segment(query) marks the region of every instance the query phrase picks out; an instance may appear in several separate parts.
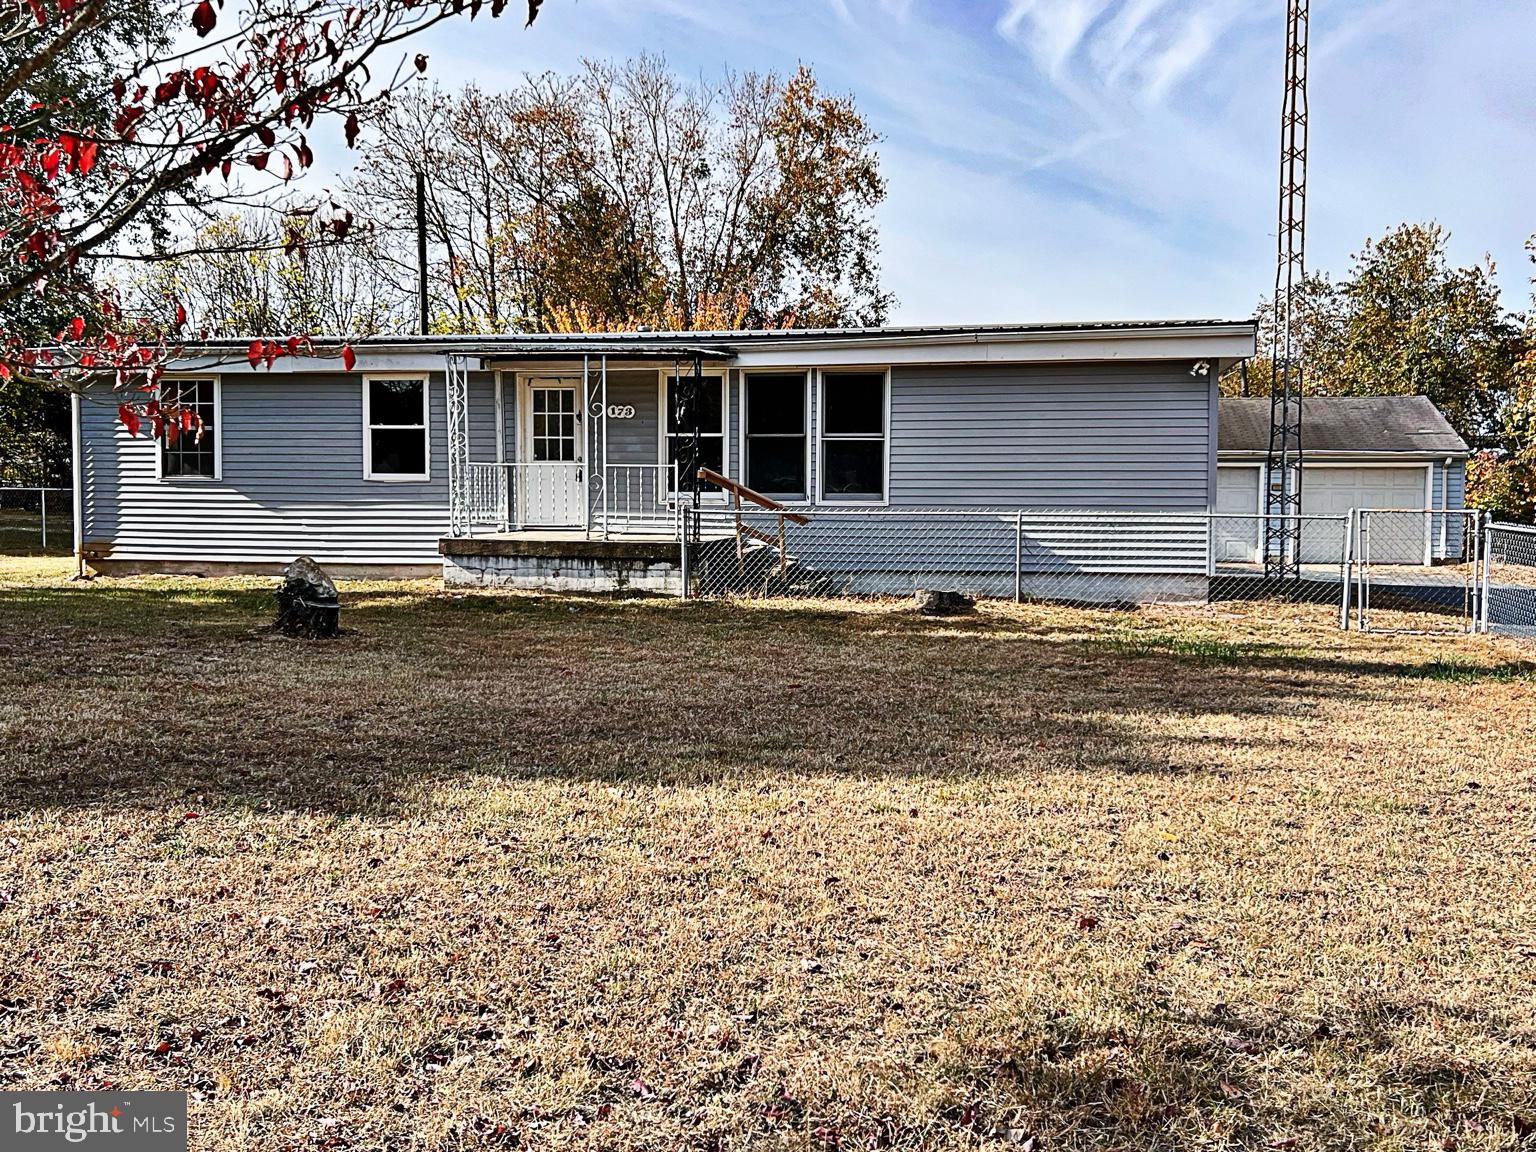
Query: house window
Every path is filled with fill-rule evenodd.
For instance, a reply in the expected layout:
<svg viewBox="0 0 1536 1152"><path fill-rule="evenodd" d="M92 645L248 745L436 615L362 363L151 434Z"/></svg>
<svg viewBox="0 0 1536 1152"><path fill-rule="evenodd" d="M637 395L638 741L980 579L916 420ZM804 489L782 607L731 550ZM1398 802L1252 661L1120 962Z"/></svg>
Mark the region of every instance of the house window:
<svg viewBox="0 0 1536 1152"><path fill-rule="evenodd" d="M160 475L164 478L219 478L218 423L218 386L213 378L163 380L160 387L160 401L163 406L190 413L198 419L189 422L174 414L168 419L160 440Z"/></svg>
<svg viewBox="0 0 1536 1152"><path fill-rule="evenodd" d="M698 433L698 466L724 473L725 382L722 376L703 376L698 382L698 402L691 413L683 410L682 400L691 378L670 376L664 380L666 420L664 427L666 463L678 463L678 483L683 491L692 491L692 479L687 475L695 427Z"/></svg>
<svg viewBox="0 0 1536 1152"><path fill-rule="evenodd" d="M801 500L806 496L807 414L805 374L775 374L745 375L745 436L746 444L745 481L748 487L765 494Z"/></svg>
<svg viewBox="0 0 1536 1152"><path fill-rule="evenodd" d="M823 375L820 454L821 494L826 500L879 500L885 498L887 376L884 372L837 372Z"/></svg>
<svg viewBox="0 0 1536 1152"><path fill-rule="evenodd" d="M425 378L369 378L364 381L365 479L396 481L424 481L429 479L429 453L427 419L427 388Z"/></svg>

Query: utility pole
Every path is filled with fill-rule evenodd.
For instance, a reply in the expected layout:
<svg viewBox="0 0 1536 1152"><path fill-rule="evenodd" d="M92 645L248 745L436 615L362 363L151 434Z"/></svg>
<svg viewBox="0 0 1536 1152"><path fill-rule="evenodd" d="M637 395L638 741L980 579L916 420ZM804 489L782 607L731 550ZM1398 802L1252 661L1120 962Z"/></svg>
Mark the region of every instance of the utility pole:
<svg viewBox="0 0 1536 1152"><path fill-rule="evenodd" d="M1271 424L1267 462L1265 575L1299 580L1301 560L1302 422L1303 369L1298 357L1298 318L1295 295L1305 277L1305 241L1308 120L1307 81L1310 0L1288 0L1285 88L1281 130L1278 258L1273 302Z"/></svg>
<svg viewBox="0 0 1536 1152"><path fill-rule="evenodd" d="M428 335L429 322L428 267L426 224L425 172L418 168L415 173L416 185L416 215L419 317L419 335Z"/></svg>

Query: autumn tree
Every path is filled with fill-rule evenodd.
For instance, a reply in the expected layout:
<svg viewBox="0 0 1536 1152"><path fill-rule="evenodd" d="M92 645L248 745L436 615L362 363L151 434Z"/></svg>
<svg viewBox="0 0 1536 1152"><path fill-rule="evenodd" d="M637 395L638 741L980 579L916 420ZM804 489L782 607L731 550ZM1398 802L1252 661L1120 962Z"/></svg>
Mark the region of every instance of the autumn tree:
<svg viewBox="0 0 1536 1152"><path fill-rule="evenodd" d="M447 331L547 330L581 324L597 327L698 326L702 315L738 314L746 326L877 324L893 302L880 286L874 210L885 195L873 134L849 97L827 95L804 66L791 76L730 74L715 83L681 81L655 56L618 64L587 62L577 76L531 75L506 92L488 93L471 86L453 95L426 85L398 94L378 111L379 139L350 192L386 236L381 246L401 287L415 280L415 175L425 173L434 326Z"/></svg>
<svg viewBox="0 0 1536 1152"><path fill-rule="evenodd" d="M0 218L0 379L75 385L105 375L124 391L122 415L135 427L142 415L157 429L186 415L163 411L152 394L161 368L188 333L185 305L170 298L150 317L130 317L93 271L106 261L176 259L204 249L201 235L174 227L180 215L277 199L285 203L283 232L236 240L246 250L287 249L345 236L355 227L352 211L335 201L285 195L290 180L316 163L310 138L321 119L332 118L352 146L378 100L427 63L407 50L411 38L448 19L500 16L507 0L408 0L373 3L323 0L12 0L0 20ZM298 350L304 334L274 332L251 352L258 362ZM527 17L533 20L541 0L528 0Z"/></svg>

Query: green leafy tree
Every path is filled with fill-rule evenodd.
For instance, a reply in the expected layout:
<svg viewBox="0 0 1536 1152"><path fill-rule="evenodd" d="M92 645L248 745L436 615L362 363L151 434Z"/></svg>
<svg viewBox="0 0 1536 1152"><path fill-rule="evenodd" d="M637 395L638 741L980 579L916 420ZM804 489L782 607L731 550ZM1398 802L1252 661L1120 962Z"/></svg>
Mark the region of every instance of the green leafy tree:
<svg viewBox="0 0 1536 1152"><path fill-rule="evenodd" d="M1468 502L1502 519L1536 524L1536 277L1532 278L1532 306L1526 318L1513 373L1513 385L1500 416L1498 443L1478 454L1469 465L1467 483ZM1526 245L1532 261L1536 264L1536 235Z"/></svg>
<svg viewBox="0 0 1536 1152"><path fill-rule="evenodd" d="M1506 414L1518 388L1524 336L1519 318L1504 310L1492 261L1461 267L1452 266L1446 253L1447 233L1438 223L1402 225L1370 241L1352 259L1348 274L1336 282L1324 273L1310 276L1297 288L1298 342L1306 395L1427 395L1465 439L1475 446L1499 447L1506 432ZM1249 394L1268 394L1273 369L1265 355L1273 328L1273 303L1265 301L1258 310L1261 355L1247 366ZM1240 378L1233 376L1223 383L1228 393L1241 389Z"/></svg>

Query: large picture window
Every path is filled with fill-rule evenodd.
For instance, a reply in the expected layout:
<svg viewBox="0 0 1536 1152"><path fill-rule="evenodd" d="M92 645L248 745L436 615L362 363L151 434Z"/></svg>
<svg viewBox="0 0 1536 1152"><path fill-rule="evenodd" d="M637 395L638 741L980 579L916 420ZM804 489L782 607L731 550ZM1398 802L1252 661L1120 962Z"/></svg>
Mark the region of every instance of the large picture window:
<svg viewBox="0 0 1536 1152"><path fill-rule="evenodd" d="M826 500L868 501L885 499L887 383L885 372L830 372L823 376L820 429L821 495Z"/></svg>
<svg viewBox="0 0 1536 1152"><path fill-rule="evenodd" d="M806 495L807 419L806 376L802 373L765 373L745 375L745 481L748 487L765 494L792 499L804 499Z"/></svg>
<svg viewBox="0 0 1536 1152"><path fill-rule="evenodd" d="M364 385L365 461L365 479L395 481L424 481L429 479L428 409L426 379L419 377L389 378L366 378Z"/></svg>
<svg viewBox="0 0 1536 1152"><path fill-rule="evenodd" d="M163 406L192 413L196 418L190 430L182 420L168 420L160 442L160 475L164 478L193 478L218 479L220 468L218 444L220 414L218 410L218 384L213 378L163 380L160 386L160 399Z"/></svg>
<svg viewBox="0 0 1536 1152"><path fill-rule="evenodd" d="M695 426L698 432L698 457L696 465L724 473L725 415L725 382L722 376L704 376L698 382L698 402L691 413L686 411L682 401L691 379L668 375L664 380L665 403L665 462L678 464L678 484L683 491L692 491L692 482L688 472Z"/></svg>

